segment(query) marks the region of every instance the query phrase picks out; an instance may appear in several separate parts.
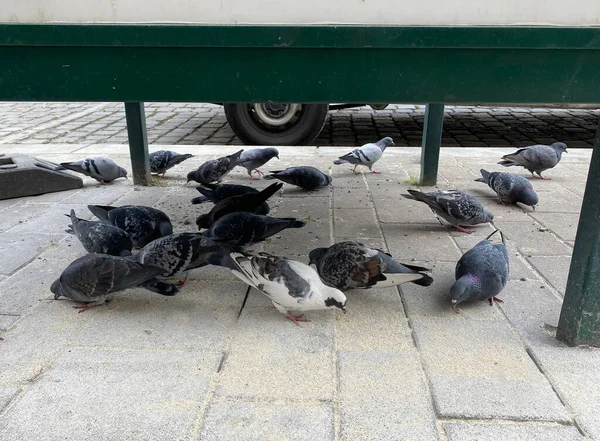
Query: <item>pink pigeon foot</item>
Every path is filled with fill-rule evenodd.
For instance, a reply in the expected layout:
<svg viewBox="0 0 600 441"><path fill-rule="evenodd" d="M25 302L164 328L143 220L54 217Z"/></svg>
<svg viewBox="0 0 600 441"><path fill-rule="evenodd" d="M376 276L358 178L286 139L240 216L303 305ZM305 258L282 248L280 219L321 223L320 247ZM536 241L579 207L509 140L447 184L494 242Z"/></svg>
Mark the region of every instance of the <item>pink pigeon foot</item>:
<svg viewBox="0 0 600 441"><path fill-rule="evenodd" d="M381 174L381 172L373 170L371 170L371 173L374 174Z"/></svg>
<svg viewBox="0 0 600 441"><path fill-rule="evenodd" d="M288 311L288 312L285 317L289 319L295 324L300 327L299 322L310 322L310 320L305 318L303 314L301 314L297 316L295 316Z"/></svg>
<svg viewBox="0 0 600 441"><path fill-rule="evenodd" d="M90 306L86 304L83 305L73 306L73 309L75 309L79 310L78 313L81 313L90 309L91 309L91 306Z"/></svg>
<svg viewBox="0 0 600 441"><path fill-rule="evenodd" d="M468 234L472 234L473 232L474 231L465 228L459 225L458 225L454 227L456 228L460 231Z"/></svg>
<svg viewBox="0 0 600 441"><path fill-rule="evenodd" d="M504 303L503 300L500 299L494 296L495 297L491 297L493 298L488 299L490 306L492 306L494 301L498 303Z"/></svg>

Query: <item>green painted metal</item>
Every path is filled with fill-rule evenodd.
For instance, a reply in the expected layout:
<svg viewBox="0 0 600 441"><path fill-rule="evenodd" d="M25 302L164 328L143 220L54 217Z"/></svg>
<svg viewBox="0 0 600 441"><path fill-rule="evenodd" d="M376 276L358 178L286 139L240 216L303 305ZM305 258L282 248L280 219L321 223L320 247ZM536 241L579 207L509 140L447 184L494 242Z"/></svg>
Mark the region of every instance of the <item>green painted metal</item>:
<svg viewBox="0 0 600 441"><path fill-rule="evenodd" d="M148 185L150 180L149 154L145 118L144 102L125 102L125 109L129 142L130 154L132 166L134 184L139 185Z"/></svg>
<svg viewBox="0 0 600 441"><path fill-rule="evenodd" d="M571 263L565 296L560 316L556 338L570 345L588 345L600 347L600 200L597 193L600 188L600 121L595 140L579 222Z"/></svg>
<svg viewBox="0 0 600 441"><path fill-rule="evenodd" d="M431 103L426 106L424 118L424 124L422 144L421 163L420 185L429 186L435 185L437 181L438 168L440 151L444 116L444 104L440 103Z"/></svg>

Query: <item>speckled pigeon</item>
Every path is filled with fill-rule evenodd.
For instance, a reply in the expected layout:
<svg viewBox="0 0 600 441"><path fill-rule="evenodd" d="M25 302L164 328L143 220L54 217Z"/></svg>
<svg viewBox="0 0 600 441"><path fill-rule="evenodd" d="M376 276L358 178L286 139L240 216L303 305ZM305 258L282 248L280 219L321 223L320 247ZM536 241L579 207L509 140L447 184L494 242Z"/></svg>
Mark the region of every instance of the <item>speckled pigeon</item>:
<svg viewBox="0 0 600 441"><path fill-rule="evenodd" d="M427 204L433 211L460 231L471 234L472 231L463 227L462 225L474 225L493 221L493 214L485 209L478 199L468 194L458 190L440 190L426 193L409 189L410 195L401 195L406 198L423 202Z"/></svg>
<svg viewBox="0 0 600 441"><path fill-rule="evenodd" d="M555 167L561 159L563 153L567 153L567 145L561 142L557 142L550 145L535 145L519 149L514 153L505 155L501 158L504 160L497 163L507 167L512 166L521 166L528 170L535 177L534 172L538 174L541 179L549 180L550 178L543 177L541 173L546 170Z"/></svg>
<svg viewBox="0 0 600 441"><path fill-rule="evenodd" d="M271 148L253 149L244 151L240 156L238 165L247 169L248 174L252 180L259 179L252 176L252 172L255 171L260 175L265 174L258 169L274 157L279 158L279 153L277 149L270 147Z"/></svg>
<svg viewBox="0 0 600 441"><path fill-rule="evenodd" d="M422 267L398 263L388 254L378 249L371 249L360 243L353 241L343 241L335 244L328 248L315 248L309 254L309 265L314 263L322 280L327 284L343 291L357 288L388 287L410 282L423 286L429 286L434 280L424 272L431 270Z"/></svg>
<svg viewBox="0 0 600 441"><path fill-rule="evenodd" d="M105 157L92 157L77 161L60 163L60 166L66 169L91 177L101 183L108 183L113 181L118 178L127 178L127 171L123 168L117 165L112 159Z"/></svg>
<svg viewBox="0 0 600 441"><path fill-rule="evenodd" d="M252 194L256 194L260 191L255 188L244 185L232 184L222 184L218 185L209 185L205 188L201 186L196 187L196 190L203 195L192 199L192 204L201 204L205 202L212 202L217 203L232 196ZM270 208L267 202L264 202L255 213L264 215L270 213Z"/></svg>
<svg viewBox="0 0 600 441"><path fill-rule="evenodd" d="M96 253L123 256L131 255L131 251L133 247L132 241L125 231L112 225L101 222L93 221L89 221L77 218L74 210L71 210L70 215L67 215L71 220L70 228L67 232L76 236L88 253Z"/></svg>
<svg viewBox="0 0 600 441"><path fill-rule="evenodd" d="M223 200L215 204L209 213L203 214L197 218L196 223L199 229L208 228L218 219L229 213L238 212L242 211L247 212L256 213L269 198L282 188L283 183L275 183L255 194L251 194L234 196Z"/></svg>
<svg viewBox="0 0 600 441"><path fill-rule="evenodd" d="M296 325L310 320L304 318L304 314L296 315L291 313L332 308L337 308L345 312L347 297L338 289L326 286L319 277L316 271L306 264L285 258L263 253L255 254L233 252L229 254L219 253L212 254L207 257L207 261L212 264L229 268L236 277L267 296L276 308Z"/></svg>
<svg viewBox="0 0 600 441"><path fill-rule="evenodd" d="M487 300L491 306L494 301L502 303L496 296L503 290L507 283L509 272L509 259L504 237L501 231L502 244L493 244L487 240L499 230L498 229L465 253L457 263L455 273L455 281L451 288L450 292L453 308L464 301L473 300Z"/></svg>
<svg viewBox="0 0 600 441"><path fill-rule="evenodd" d="M508 203L515 204L519 202L525 205L530 205L534 210L539 201L538 196L529 180L513 173L503 172L491 172L481 169L482 178L475 179L476 182L482 182L487 184L490 188L496 192L502 203Z"/></svg>
<svg viewBox="0 0 600 441"><path fill-rule="evenodd" d="M372 173L379 174L379 172L372 170L372 166L381 158L388 145L394 144L392 138L386 137L374 143L368 143L356 149L345 155L341 156L338 160L334 161L334 164L338 165L346 163L354 164L352 171L356 173L356 167L359 165L367 166Z"/></svg>
<svg viewBox="0 0 600 441"><path fill-rule="evenodd" d="M210 228L204 231L204 235L208 240L206 245L219 244L230 246L237 246L241 247L257 243L262 241L269 237L274 235L287 228L302 228L306 223L293 218L278 218L246 212L234 212L226 215L217 220Z"/></svg>
<svg viewBox="0 0 600 441"><path fill-rule="evenodd" d="M163 212L152 207L128 205L117 207L97 205L87 205L90 211L103 222L117 227L125 231L130 237L135 247L143 247L150 242L158 238L172 234L173 230L169 217Z"/></svg>
<svg viewBox="0 0 600 441"><path fill-rule="evenodd" d="M284 170L274 171L270 171L271 175L265 175L263 179L277 179L290 184L295 185L306 190L316 190L327 186L331 184L332 180L331 176L322 172L316 168L311 166L300 166L296 167L289 167Z"/></svg>
<svg viewBox="0 0 600 441"><path fill-rule="evenodd" d="M161 273L162 269L146 267L128 257L120 257L101 254L88 254L75 260L63 271L61 275L50 287L55 300L62 296L78 302L84 303L84 305L73 307L81 312L90 308L104 303L112 293L135 287L141 286L147 289L162 295L173 296L179 292L175 286L156 280L155 276Z"/></svg>
<svg viewBox="0 0 600 441"><path fill-rule="evenodd" d="M164 150L160 150L149 154L150 169L151 173L160 174L165 175L167 170L184 161L192 157L192 154L180 154L172 151Z"/></svg>
<svg viewBox="0 0 600 441"><path fill-rule="evenodd" d="M188 173L186 182L195 181L203 185L221 182L226 175L236 166L239 164L239 159L244 150L242 149L235 153L214 160L210 160L201 165L197 170Z"/></svg>

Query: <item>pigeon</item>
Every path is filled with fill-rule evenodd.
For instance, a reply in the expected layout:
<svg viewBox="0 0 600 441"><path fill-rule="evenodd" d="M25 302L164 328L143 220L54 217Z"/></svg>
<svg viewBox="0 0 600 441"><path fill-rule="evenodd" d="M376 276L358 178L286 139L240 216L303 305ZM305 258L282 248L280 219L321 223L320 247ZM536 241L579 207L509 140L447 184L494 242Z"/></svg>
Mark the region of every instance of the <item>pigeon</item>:
<svg viewBox="0 0 600 441"><path fill-rule="evenodd" d="M57 280L53 282L50 288L55 300L62 296L78 302L84 303L84 305L73 307L81 312L95 306L103 304L112 293L135 287L140 286L162 295L172 296L180 292L175 286L156 280L155 276L161 273L163 269L146 267L134 261L129 257L120 257L94 253L86 255L75 260L65 269Z"/></svg>
<svg viewBox="0 0 600 441"><path fill-rule="evenodd" d="M127 205L119 207L96 205L88 205L88 209L101 221L107 224L113 225L125 231L130 237L135 247L142 248L150 242L155 239L172 234L173 230L169 217L163 212L155 208L144 206Z"/></svg>
<svg viewBox="0 0 600 441"><path fill-rule="evenodd" d="M146 267L153 267L160 268L164 271L157 278L171 278L182 274L187 271L208 265L205 259L207 253L223 251L225 247L218 245L205 246L204 237L201 233L179 233L156 239L145 246L140 252L135 255L135 260ZM187 282L187 274L185 281L179 284L182 286Z"/></svg>
<svg viewBox="0 0 600 441"><path fill-rule="evenodd" d="M212 202L217 203L233 196L255 194L259 193L259 190L255 188L243 185L233 184L222 184L218 185L209 185L205 188L201 186L195 188L203 195L192 199L192 204L200 204L206 202ZM270 212L270 208L267 202L264 202L255 213L265 215Z"/></svg>
<svg viewBox="0 0 600 441"><path fill-rule="evenodd" d="M196 223L199 229L208 228L218 219L229 213L238 212L242 211L255 213L266 201L269 198L282 188L283 183L275 183L255 194L233 196L223 200L215 204L209 213L203 214L197 218Z"/></svg>
<svg viewBox="0 0 600 441"><path fill-rule="evenodd" d="M338 160L334 161L334 164L338 165L346 163L354 164L352 171L356 173L356 167L359 165L367 166L372 173L379 174L379 172L372 170L372 166L381 158L385 150L390 144L394 145L392 138L386 137L374 143L368 143L342 156L340 156Z"/></svg>
<svg viewBox="0 0 600 441"><path fill-rule="evenodd" d="M258 169L274 157L279 158L279 153L277 149L272 147L270 148L245 150L240 156L238 165L246 168L251 180L257 180L252 175L252 171L256 171L259 175L263 175L264 173Z"/></svg>
<svg viewBox="0 0 600 441"><path fill-rule="evenodd" d="M538 174L539 178L546 180L551 179L541 176L542 172L556 166L561 159L562 153L567 153L567 145L561 142L557 142L550 145L535 145L519 149L515 153L502 156L503 161L497 163L506 167L515 166L521 166L529 170L533 177L535 177L534 172Z"/></svg>
<svg viewBox="0 0 600 441"><path fill-rule="evenodd" d="M509 271L509 259L504 237L501 231L502 244L493 244L487 240L499 230L498 229L465 253L457 263L455 273L455 281L450 290L453 308L464 301L473 300L487 300L491 306L494 301L502 303L496 296L503 290L507 283Z"/></svg>
<svg viewBox="0 0 600 441"><path fill-rule="evenodd" d="M122 177L127 179L127 171L123 168L117 165L112 159L104 157L93 157L73 162L66 162L60 163L60 167L79 173L81 173L94 179L103 184L111 182L118 178Z"/></svg>
<svg viewBox="0 0 600 441"><path fill-rule="evenodd" d="M462 225L474 225L493 221L493 214L485 209L481 203L474 197L468 194L458 190L440 190L426 193L408 189L409 195L401 195L408 199L417 200L426 203L433 211L460 231L471 234L472 231L463 227Z"/></svg>
<svg viewBox="0 0 600 441"><path fill-rule="evenodd" d="M153 152L149 154L150 169L151 173L160 174L164 177L167 170L184 161L192 157L192 154L181 154L171 151L163 150Z"/></svg>
<svg viewBox="0 0 600 441"><path fill-rule="evenodd" d="M219 183L233 168L239 164L239 159L244 150L243 149L233 154L213 160L210 160L201 165L197 170L188 173L186 182L195 181L203 185L211 184L215 182Z"/></svg>
<svg viewBox="0 0 600 441"><path fill-rule="evenodd" d="M309 254L309 265L314 264L322 280L328 285L344 291L357 288L388 287L410 282L423 286L430 286L434 279L422 272L431 270L422 267L398 263L388 254L378 249L371 249L360 243L353 241L343 241L335 244L328 248L315 248Z"/></svg>
<svg viewBox="0 0 600 441"><path fill-rule="evenodd" d="M338 289L324 285L316 271L306 264L296 261L266 253L252 254L241 252L227 253L216 253L207 255L207 261L212 264L229 268L236 277L267 296L278 310L299 327L299 322L310 322L303 314L295 315L291 313L332 308L337 308L346 313L346 296Z"/></svg>
<svg viewBox="0 0 600 441"><path fill-rule="evenodd" d="M274 235L287 228L300 228L305 226L305 222L292 218L278 218L246 212L234 212L226 215L217 220L209 229L205 230L203 234L208 240L207 245L218 244L241 247L254 244L263 241L267 238Z"/></svg>
<svg viewBox="0 0 600 441"><path fill-rule="evenodd" d="M516 204L518 202L531 206L535 211L535 207L538 203L538 196L529 180L513 173L503 172L491 172L481 169L482 178L475 179L476 182L482 182L487 184L490 188L496 192L502 203L509 203Z"/></svg>
<svg viewBox="0 0 600 441"><path fill-rule="evenodd" d="M107 254L117 256L126 256L131 255L131 251L133 247L133 242L125 231L112 225L100 222L83 220L76 217L74 210L71 210L70 215L66 215L71 218L71 224L67 232L76 236L88 253L92 253Z"/></svg>
<svg viewBox="0 0 600 441"><path fill-rule="evenodd" d="M284 170L274 171L270 171L271 175L265 175L264 178L268 180L275 179L294 185L306 190L316 190L320 188L325 187L331 184L332 180L331 176L322 172L316 168L311 166L299 166L297 167L289 167Z"/></svg>

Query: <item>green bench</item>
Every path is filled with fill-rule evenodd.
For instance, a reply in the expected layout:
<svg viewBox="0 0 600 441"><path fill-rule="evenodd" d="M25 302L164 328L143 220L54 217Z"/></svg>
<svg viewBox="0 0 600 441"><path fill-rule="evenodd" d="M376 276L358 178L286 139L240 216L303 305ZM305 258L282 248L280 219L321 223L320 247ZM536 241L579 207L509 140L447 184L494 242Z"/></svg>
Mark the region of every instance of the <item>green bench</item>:
<svg viewBox="0 0 600 441"><path fill-rule="evenodd" d="M588 27L414 27L392 26L259 26L4 24L0 26L0 101L102 101L125 102L134 182L143 185L148 182L149 173L143 102L260 102L269 101L313 103L360 102L427 103L422 151L421 184L435 185L439 158L444 103L509 103L528 104L551 103L600 103L600 29ZM568 344L588 344L600 346L600 201L596 195L600 186L600 130L596 139L557 337Z"/></svg>

